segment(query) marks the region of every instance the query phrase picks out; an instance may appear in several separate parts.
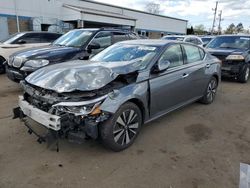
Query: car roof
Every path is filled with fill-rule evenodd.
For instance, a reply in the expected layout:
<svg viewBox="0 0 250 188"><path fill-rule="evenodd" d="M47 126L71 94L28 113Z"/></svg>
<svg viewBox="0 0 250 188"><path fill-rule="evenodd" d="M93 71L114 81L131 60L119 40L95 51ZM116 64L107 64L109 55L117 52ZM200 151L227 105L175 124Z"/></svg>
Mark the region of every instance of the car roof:
<svg viewBox="0 0 250 188"><path fill-rule="evenodd" d="M231 34L226 34L222 35L215 36L217 37L250 37L250 35L246 34L237 34L239 35Z"/></svg>
<svg viewBox="0 0 250 188"><path fill-rule="evenodd" d="M112 31L127 32L131 32L133 31L123 29L115 28L107 28L103 27L105 28L82 28L72 29L75 30L80 30L95 31Z"/></svg>
<svg viewBox="0 0 250 188"><path fill-rule="evenodd" d="M185 37L187 35L166 35L163 37Z"/></svg>
<svg viewBox="0 0 250 188"><path fill-rule="evenodd" d="M38 34L43 33L56 34L62 34L60 33L53 32L43 31L25 31L21 32L17 32L20 33L25 33L23 34L30 33L37 33Z"/></svg>
<svg viewBox="0 0 250 188"><path fill-rule="evenodd" d="M172 43L184 43L184 42L173 40L156 39L155 39L141 39L137 40L129 40L120 42L118 43L124 44L128 44L143 45L147 45L162 46Z"/></svg>

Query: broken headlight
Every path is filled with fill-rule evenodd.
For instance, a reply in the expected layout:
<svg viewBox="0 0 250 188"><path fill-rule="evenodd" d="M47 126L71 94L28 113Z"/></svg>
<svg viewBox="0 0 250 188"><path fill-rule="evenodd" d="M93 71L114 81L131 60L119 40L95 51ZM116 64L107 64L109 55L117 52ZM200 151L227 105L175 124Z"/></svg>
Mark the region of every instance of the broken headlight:
<svg viewBox="0 0 250 188"><path fill-rule="evenodd" d="M82 116L86 115L93 114L91 115L97 114L100 112L101 112L99 108L102 102L106 99L107 95L103 96L93 100L78 102L63 102L53 105L53 108L57 109L58 111L70 113L76 115L74 116L84 115Z"/></svg>
<svg viewBox="0 0 250 188"><path fill-rule="evenodd" d="M45 66L49 64L49 60L43 59L39 59L37 60L30 60L26 61L24 65L21 69L21 70L26 71L31 71L38 68Z"/></svg>

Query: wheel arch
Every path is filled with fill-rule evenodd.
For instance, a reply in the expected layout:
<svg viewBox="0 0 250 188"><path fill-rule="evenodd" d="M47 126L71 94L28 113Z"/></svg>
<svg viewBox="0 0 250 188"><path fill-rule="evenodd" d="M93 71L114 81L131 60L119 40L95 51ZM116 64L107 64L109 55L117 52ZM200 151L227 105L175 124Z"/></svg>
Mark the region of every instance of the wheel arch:
<svg viewBox="0 0 250 188"><path fill-rule="evenodd" d="M6 61L6 58L1 55L0 56L0 60L3 60L3 62ZM0 63L1 63L1 62L0 61Z"/></svg>
<svg viewBox="0 0 250 188"><path fill-rule="evenodd" d="M218 75L217 74L213 74L212 77L216 78L217 82L217 84L219 84L219 80L220 80Z"/></svg>
<svg viewBox="0 0 250 188"><path fill-rule="evenodd" d="M133 99L130 99L124 103L129 102L131 102L138 106L139 110L140 109L142 116L143 124L145 120L145 113L146 115L145 108L145 107L143 103L140 99L136 98L131 98Z"/></svg>

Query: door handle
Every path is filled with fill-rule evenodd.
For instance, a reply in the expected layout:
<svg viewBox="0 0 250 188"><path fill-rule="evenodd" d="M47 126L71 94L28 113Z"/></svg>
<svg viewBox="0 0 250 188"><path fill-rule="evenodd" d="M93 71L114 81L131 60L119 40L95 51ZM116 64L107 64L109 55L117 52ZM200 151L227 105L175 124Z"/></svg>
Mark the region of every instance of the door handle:
<svg viewBox="0 0 250 188"><path fill-rule="evenodd" d="M210 68L211 64L206 64L206 68Z"/></svg>
<svg viewBox="0 0 250 188"><path fill-rule="evenodd" d="M182 78L187 78L189 75L190 74L184 73L182 76Z"/></svg>

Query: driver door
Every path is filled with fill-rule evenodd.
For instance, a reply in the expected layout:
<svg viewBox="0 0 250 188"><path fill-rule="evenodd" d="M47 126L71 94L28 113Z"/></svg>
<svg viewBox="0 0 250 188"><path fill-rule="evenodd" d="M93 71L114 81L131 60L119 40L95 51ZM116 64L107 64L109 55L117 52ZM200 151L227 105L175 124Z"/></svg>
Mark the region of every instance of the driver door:
<svg viewBox="0 0 250 188"><path fill-rule="evenodd" d="M150 107L151 119L172 110L185 103L188 99L186 93L190 91L188 87L189 77L188 79L189 74L185 68L183 54L181 46L178 43L167 48L163 54L162 54L157 63L161 61L169 61L170 65L167 70L159 73L151 73L151 78L149 82L150 86L150 99L151 103Z"/></svg>

